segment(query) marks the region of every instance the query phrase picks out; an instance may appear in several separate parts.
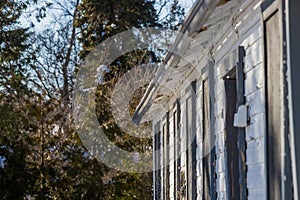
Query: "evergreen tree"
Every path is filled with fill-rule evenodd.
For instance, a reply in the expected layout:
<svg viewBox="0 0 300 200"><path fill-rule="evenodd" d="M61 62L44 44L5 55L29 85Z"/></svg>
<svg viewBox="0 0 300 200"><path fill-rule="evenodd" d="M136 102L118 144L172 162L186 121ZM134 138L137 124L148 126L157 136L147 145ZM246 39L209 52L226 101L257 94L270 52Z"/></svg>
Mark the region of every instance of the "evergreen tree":
<svg viewBox="0 0 300 200"><path fill-rule="evenodd" d="M132 28L153 27L158 26L157 21L158 17L154 8L154 1L144 0L83 0L79 8L79 12L77 21L77 25L80 29L81 37L79 39L82 45L82 50L80 54L83 59L93 48L108 38L114 35Z"/></svg>
<svg viewBox="0 0 300 200"><path fill-rule="evenodd" d="M0 177L0 189L1 199L26 199L31 197L35 199L100 199L102 195L102 169L96 160L91 157L81 143L72 126L71 119L64 116L70 116L69 102L65 103L66 96L70 97L71 72L75 67L76 54L74 42L75 37L72 18L68 18L66 27L56 26L56 31L49 30L39 34L35 33L33 29L21 27L19 20L22 13L31 6L31 1L18 1L9 0L0 2L0 126L0 154L1 158ZM38 21L45 16L45 8L37 8L33 5ZM56 8L63 4L55 4ZM52 9L49 3L47 9ZM56 37L52 37L57 33Z"/></svg>
<svg viewBox="0 0 300 200"><path fill-rule="evenodd" d="M71 95L74 76L73 71L84 57L95 47L106 39L120 32L133 28L151 27L156 26L161 27L167 25L159 21L154 5L155 1L127 0L83 0L79 5L79 0L70 0L64 1L54 0L50 2L31 0L18 1L10 0L2 0L0 4L0 154L0 193L2 199L25 199L31 197L35 199L152 199L152 173L137 174L123 173L104 166L91 156L83 145L77 135L72 122L71 109ZM96 110L100 124L110 140L120 147L128 151L144 152L146 148L152 146L151 140L135 138L124 132L116 125L109 110L111 94L116 81L128 70L141 64L146 64L149 56L154 57L152 52L145 50L136 50L120 57L109 66L109 70L103 74L104 83L99 85L96 94L97 106ZM37 33L33 30L34 22L27 28L22 27L19 21L20 17L29 7L34 11L37 23L46 16L47 10L60 11L45 31ZM130 109L132 113L144 91L145 86L137 92L132 100ZM178 19L174 16L170 21ZM79 54L79 46L83 47Z"/></svg>
<svg viewBox="0 0 300 200"><path fill-rule="evenodd" d="M170 14L160 21L155 6L156 2L147 0L123 0L119 1L115 0L83 0L79 8L79 13L76 25L79 27L81 35L79 40L82 45L82 51L79 53L82 59L99 44L110 37L122 32L133 28L162 27L174 29L178 28L182 19L183 11L176 0L172 4L169 8ZM108 66L108 70L103 71L102 76L102 83L98 85L96 92L96 111L99 123L101 128L109 139L117 146L128 151L135 151L143 153L152 149L152 138L137 138L130 135L119 128L114 119L110 110L110 102L115 85L119 78L129 70L142 64L147 64L151 58L158 59L154 53L147 50L135 50L119 57ZM105 174L110 174L107 183L104 188L105 195L105 199L151 199L153 194L149 192L152 187L152 173L137 174L120 172L110 168L106 168ZM141 86L140 90L136 92L130 103L130 110L132 115L136 107L145 90L146 86Z"/></svg>
<svg viewBox="0 0 300 200"><path fill-rule="evenodd" d="M128 0L123 0L119 1L115 0L83 0L80 6L80 15L78 15L77 25L80 29L81 36L79 41L82 43L82 50L80 55L83 59L93 48L108 38L114 35L133 28L153 27L158 25L157 21L158 19L154 5L154 1ZM109 139L116 145L127 151L134 151L143 152L146 146L152 146L152 139L142 139L131 136L120 129L116 124L110 111L110 100L113 89L118 79L128 70L144 62L150 54L145 50L136 50L120 57L111 64L103 75L103 83L98 86L96 94L96 100L97 104L96 111L101 128ZM107 180L104 189L105 199L152 199L152 192L148 192L152 185L152 177L151 173L145 174L137 174L120 172L106 167Z"/></svg>
<svg viewBox="0 0 300 200"><path fill-rule="evenodd" d="M27 4L23 2L16 2L12 0L6 0L0 2L0 87L0 91L9 94L19 95L23 95L24 90L26 87L26 79L27 71L25 66L30 62L30 56L26 53L29 46L28 41L29 33L28 29L21 27L19 21L22 11L27 8Z"/></svg>

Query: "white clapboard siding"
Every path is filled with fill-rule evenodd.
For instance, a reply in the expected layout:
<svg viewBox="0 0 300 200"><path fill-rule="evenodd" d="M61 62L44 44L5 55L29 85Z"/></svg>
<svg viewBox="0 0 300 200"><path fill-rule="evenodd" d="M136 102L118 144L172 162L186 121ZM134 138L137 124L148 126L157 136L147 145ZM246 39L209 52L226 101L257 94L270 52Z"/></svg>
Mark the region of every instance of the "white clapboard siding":
<svg viewBox="0 0 300 200"><path fill-rule="evenodd" d="M215 60L218 61L222 59L227 53L231 51L237 47L238 43L240 43L252 33L251 28L258 25L261 18L261 14L260 7L256 5L261 1L254 0L256 1L245 1L245 5L241 9L237 10L240 11L236 13L231 17L234 19L231 23L227 23L227 24L222 32L225 34L219 34L215 41L216 41L214 50Z"/></svg>
<svg viewBox="0 0 300 200"><path fill-rule="evenodd" d="M267 192L266 189L266 170L265 145L265 110L266 105L265 102L264 69L262 64L263 60L263 34L262 36L263 29L262 24L258 23L251 31L251 34L241 43L246 47L245 58L245 66L244 70L246 79L245 82L245 90L246 102L249 108L250 125L246 127L246 134L247 148L246 152L247 160L247 170L248 168L247 177L248 199L266 199Z"/></svg>
<svg viewBox="0 0 300 200"><path fill-rule="evenodd" d="M265 141L266 129L266 111L263 54L264 50L262 14L259 6L261 2L257 0L239 1L241 0L233 0L218 7L211 15L204 24L208 28L194 35L194 40L186 50L183 58L179 59L176 66L171 66L165 78L160 83L165 88L158 88L158 94L164 95L151 106L152 117L162 119L166 112L172 110L172 106L176 99L180 97L180 150L179 154L180 158L180 169L184 176L187 180L186 167L186 98L185 91L191 81L196 79L196 181L196 187L197 199L202 199L203 191L203 177L202 152L203 144L202 140L203 124L203 118L202 114L203 108L202 84L204 77L207 78L206 69L208 65L208 61L214 61L213 88L214 100L211 105L214 111L213 115L215 119L214 124L214 133L216 137L215 146L215 156L216 190L218 199L228 199L226 172L226 142L225 133L226 117L225 101L226 97L223 76L229 71L236 66L238 59L237 48L244 45L245 51L244 64L245 82L245 97L248 110L249 123L245 129L247 177L247 199L267 199L266 180L266 159L265 155L266 149ZM170 184L170 198L174 199L175 182L174 175L174 142L173 137L174 131L172 126L173 122L172 116L170 116L170 172L169 176Z"/></svg>

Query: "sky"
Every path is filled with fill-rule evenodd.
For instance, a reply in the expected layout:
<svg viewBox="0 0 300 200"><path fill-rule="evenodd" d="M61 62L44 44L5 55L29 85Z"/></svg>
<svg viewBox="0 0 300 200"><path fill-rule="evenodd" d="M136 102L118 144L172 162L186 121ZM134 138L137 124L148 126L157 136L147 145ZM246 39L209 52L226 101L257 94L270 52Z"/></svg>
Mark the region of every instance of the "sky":
<svg viewBox="0 0 300 200"><path fill-rule="evenodd" d="M35 26L35 30L38 32L44 30L46 29L44 28L49 28L49 25L54 18L60 14L61 13L57 10L47 10L46 13L46 17L44 18L39 22L37 21L35 16L37 13L36 11L34 14L32 10L28 10L20 19L21 25L26 27L30 26L30 23L33 23ZM186 16L189 12L191 8L196 0L179 0L180 5L184 8ZM166 11L163 10L161 15L165 15L167 11L165 10ZM43 5L46 3L43 1L38 1L42 3L39 3ZM56 0L54 0L49 0L46 2L52 2ZM30 13L32 13L31 15L30 17ZM37 5L40 6L42 5ZM62 0L64 1L66 0Z"/></svg>
<svg viewBox="0 0 300 200"><path fill-rule="evenodd" d="M193 5L196 0L179 0L179 3L185 11L185 15L188 15L190 10L191 9ZM165 9L163 9L161 13L160 18L162 18L166 15L167 15L168 10L167 9L166 7ZM161 0L155 0L159 2Z"/></svg>
<svg viewBox="0 0 300 200"><path fill-rule="evenodd" d="M185 8L186 14L189 14L187 13L191 10L190 9L194 3L195 2L197 1L195 0L179 0L179 1L183 8Z"/></svg>

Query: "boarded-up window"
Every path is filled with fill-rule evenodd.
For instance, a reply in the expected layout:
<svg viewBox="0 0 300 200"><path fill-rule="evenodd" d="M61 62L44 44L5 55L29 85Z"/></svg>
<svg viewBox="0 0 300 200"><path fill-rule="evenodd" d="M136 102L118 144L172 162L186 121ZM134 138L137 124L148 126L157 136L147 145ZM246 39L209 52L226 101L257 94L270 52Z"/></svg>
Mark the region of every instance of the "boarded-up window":
<svg viewBox="0 0 300 200"><path fill-rule="evenodd" d="M187 171L186 169L187 177L187 192L188 198L186 199L190 199L191 198L192 190L192 186L191 182L192 176L192 166L191 164L192 158L190 144L191 137L190 139L191 133L191 117L192 119L191 112L191 108L192 104L191 97L189 97L186 102L186 156L186 161Z"/></svg>
<svg viewBox="0 0 300 200"><path fill-rule="evenodd" d="M208 62L207 71L208 78L202 83L202 142L202 154L203 178L202 176L203 184L202 182L203 188L203 199L217 199L216 186L216 177L215 168L216 164L215 143L215 124L214 101L215 103L214 96L214 62Z"/></svg>
<svg viewBox="0 0 300 200"><path fill-rule="evenodd" d="M282 144L282 117L281 113L282 107L282 91L281 78L280 74L282 73L281 64L281 35L279 24L279 13L275 12L265 23L265 30L266 54L267 58L266 63L267 97L267 103L268 107L267 116L267 146L268 168L268 199L276 200L277 199L281 199L281 183L282 179L281 174L281 167L282 163L281 158L282 152L281 148Z"/></svg>
<svg viewBox="0 0 300 200"><path fill-rule="evenodd" d="M161 137L160 124L159 122L155 125L154 130L154 148L155 152L154 159L155 169L154 173L155 181L154 185L155 187L155 199L159 200L162 199L161 196Z"/></svg>
<svg viewBox="0 0 300 200"><path fill-rule="evenodd" d="M164 176L163 174L164 182L164 199L169 199L170 195L170 169L169 148L169 137L170 139L169 132L169 121L168 112L166 115L166 119L164 120L163 127L163 137L164 143L163 141L164 147L164 155L163 159L164 163Z"/></svg>
<svg viewBox="0 0 300 200"><path fill-rule="evenodd" d="M173 117L174 143L174 199L180 199L180 157L180 139L179 126L180 112L179 100L177 100L174 106L173 113Z"/></svg>
<svg viewBox="0 0 300 200"><path fill-rule="evenodd" d="M196 197L196 139L195 135L196 127L196 119L195 112L196 108L195 101L195 92L196 82L192 82L188 92L189 95L186 101L186 152L187 180L187 199L195 199Z"/></svg>
<svg viewBox="0 0 300 200"><path fill-rule="evenodd" d="M209 152L210 146L210 111L209 96L209 92L208 81L204 81L203 84L203 148L202 152L206 153ZM203 199L210 199L210 154L207 154L203 159Z"/></svg>

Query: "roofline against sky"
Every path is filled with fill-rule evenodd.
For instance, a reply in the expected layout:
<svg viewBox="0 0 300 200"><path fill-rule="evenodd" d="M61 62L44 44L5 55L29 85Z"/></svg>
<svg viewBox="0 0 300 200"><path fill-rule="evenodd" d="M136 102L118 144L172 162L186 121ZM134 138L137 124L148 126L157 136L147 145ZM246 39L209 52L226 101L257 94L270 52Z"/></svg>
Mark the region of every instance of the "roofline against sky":
<svg viewBox="0 0 300 200"><path fill-rule="evenodd" d="M193 6L190 11L186 18L181 26L179 32L182 34L178 34L170 48L171 49L179 45L182 40L183 35L187 34L188 36L193 37L194 34L200 31L204 23L209 16L216 7L222 0L198 0ZM136 109L132 118L132 119L135 124L139 124L141 120L144 115L149 109L151 107L152 101L154 97L153 96L158 85L156 82L162 73L163 69L159 67L159 71L150 83L146 91ZM174 65L180 59L175 60L174 55L172 51L168 51L164 61L164 66L169 65Z"/></svg>

